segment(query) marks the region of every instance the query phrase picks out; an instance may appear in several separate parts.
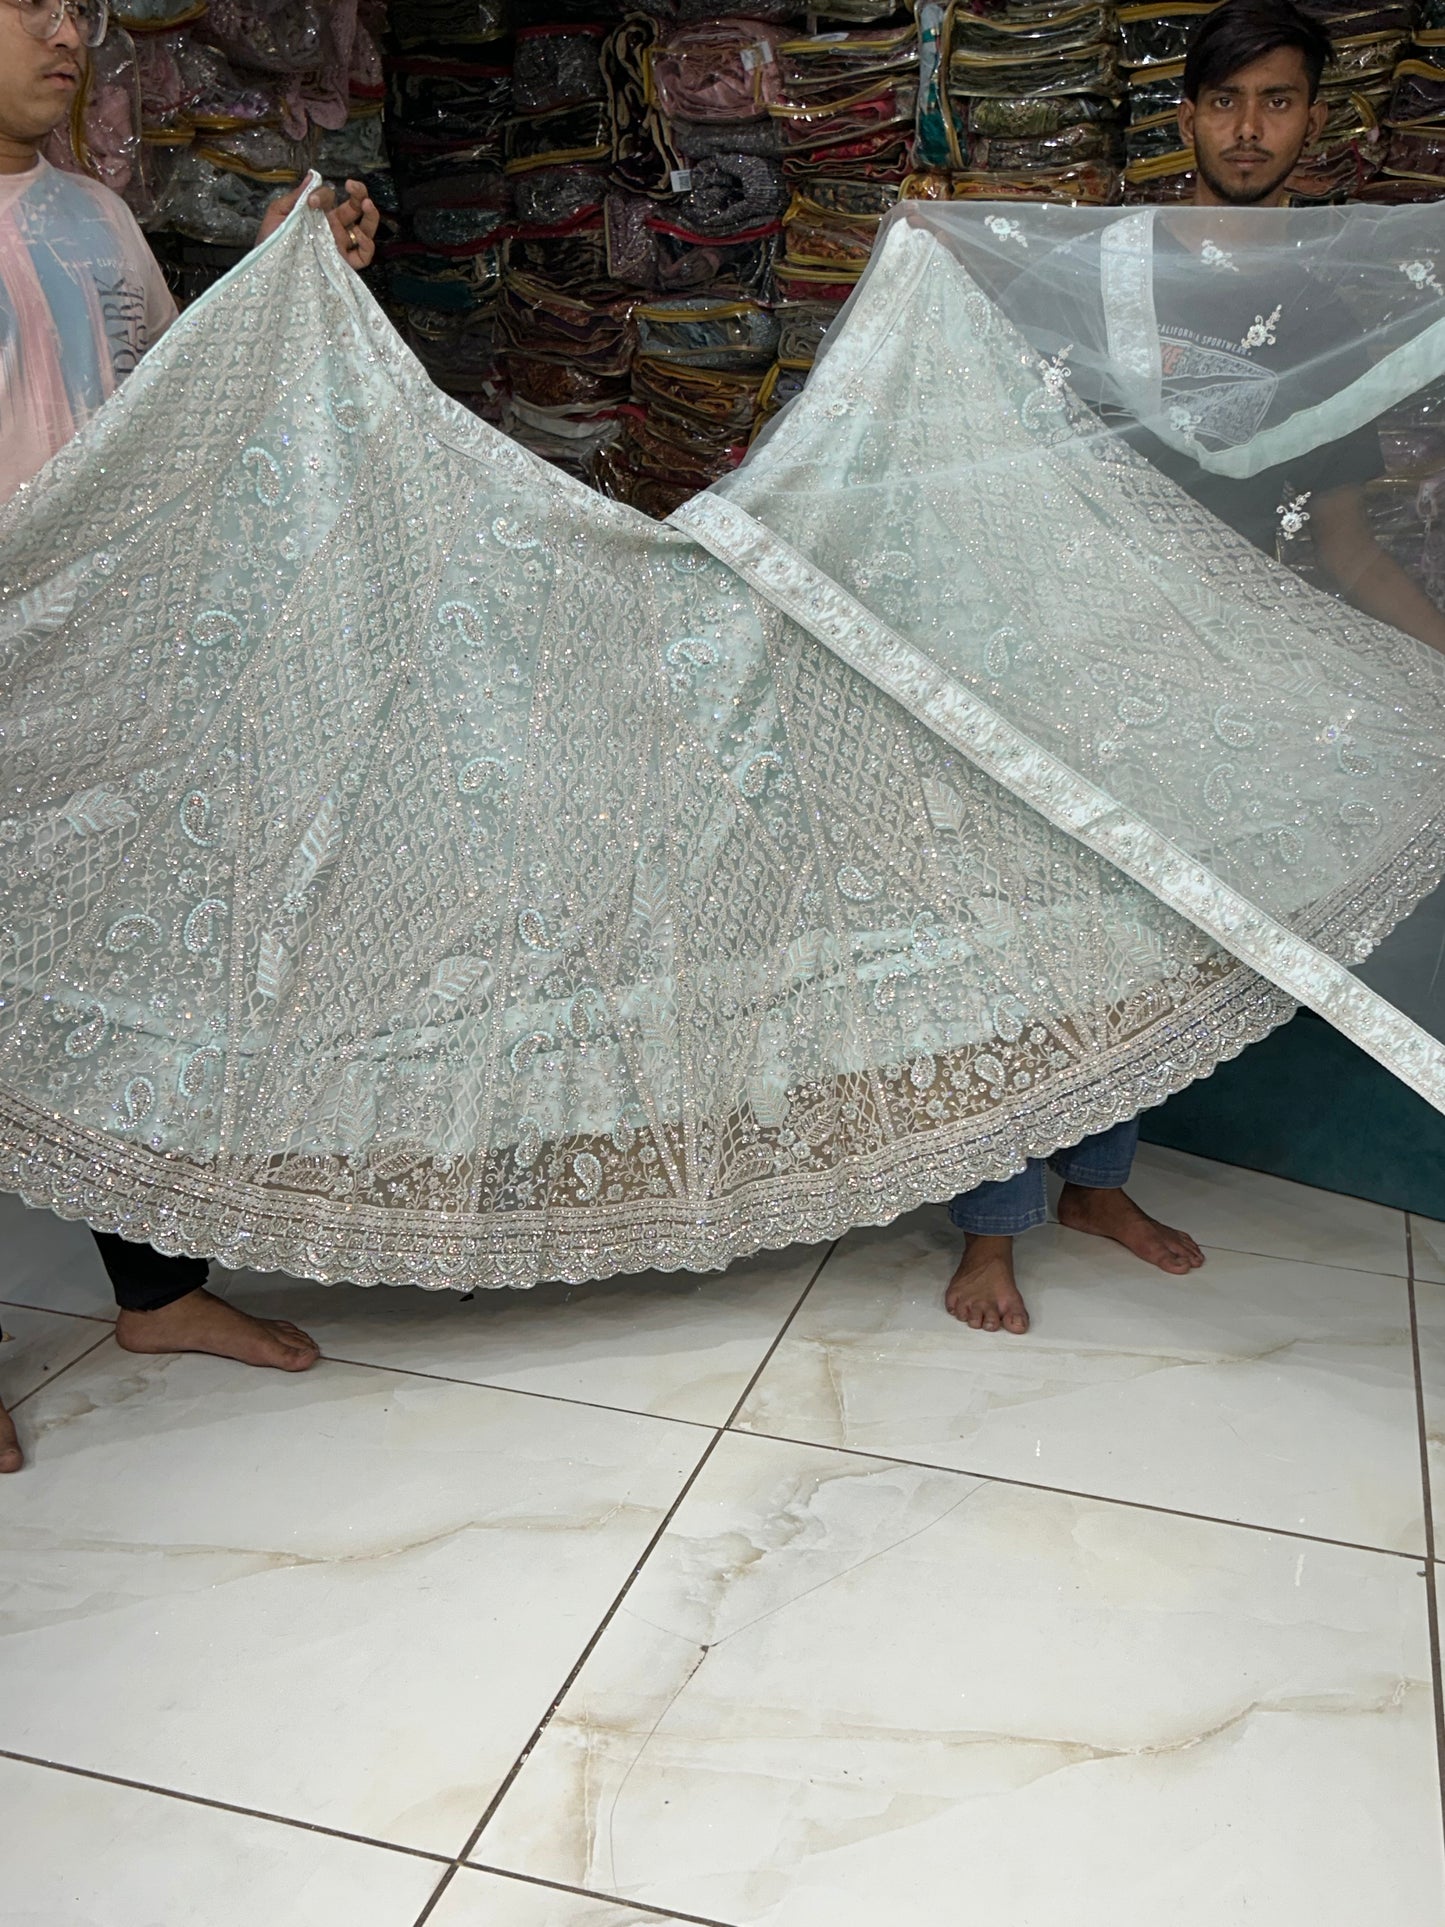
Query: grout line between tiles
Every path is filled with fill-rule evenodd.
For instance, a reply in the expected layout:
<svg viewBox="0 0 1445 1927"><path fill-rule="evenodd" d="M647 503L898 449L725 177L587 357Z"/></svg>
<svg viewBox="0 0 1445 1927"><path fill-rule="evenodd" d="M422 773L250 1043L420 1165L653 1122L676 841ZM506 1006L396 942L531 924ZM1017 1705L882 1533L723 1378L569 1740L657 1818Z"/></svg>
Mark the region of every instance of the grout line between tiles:
<svg viewBox="0 0 1445 1927"><path fill-rule="evenodd" d="M1408 1213L1406 1217L1406 1243L1410 1321L1415 1383L1426 1554L1424 1577L1437 1749L1437 1772L1441 1802L1441 1826L1445 1831L1445 1679L1442 1674L1439 1598L1427 1414L1414 1271L1413 1226Z"/></svg>
<svg viewBox="0 0 1445 1927"><path fill-rule="evenodd" d="M9 1298L0 1298L0 1310L8 1308L38 1312L53 1316L79 1319L112 1327L116 1319L103 1313L85 1313L34 1303L25 1299Z"/></svg>
<svg viewBox="0 0 1445 1927"><path fill-rule="evenodd" d="M712 1430L712 1436L549 1705L484 1810L478 1822L412 1925L424 1927L461 1866L469 1863L469 1857L530 1756L543 1737L559 1709L684 1502L776 1352L838 1244L836 1240L828 1246L743 1389L726 1422Z"/></svg>
<svg viewBox="0 0 1445 1927"><path fill-rule="evenodd" d="M72 1368L87 1359L113 1335L108 1324L92 1344L57 1370L46 1375L27 1392L9 1402L5 1409L12 1415L37 1394L51 1387Z"/></svg>
<svg viewBox="0 0 1445 1927"><path fill-rule="evenodd" d="M662 1920L686 1923L688 1927L736 1927L736 1923L727 1922L711 1916L701 1916L639 1901L629 1896L603 1892L476 1862L469 1862L470 1869L547 1890L604 1902L614 1907L642 1913Z"/></svg>
<svg viewBox="0 0 1445 1927"><path fill-rule="evenodd" d="M1421 1284L1440 1289L1445 1287L1445 1282L1438 1279L1423 1279L1416 1276L1414 1253L1414 1217L1419 1214L1408 1212L1405 1214L1406 1230L1407 1263L1410 1277L1417 1285Z"/></svg>
<svg viewBox="0 0 1445 1927"><path fill-rule="evenodd" d="M0 1747L0 1759L72 1776L137 1791L205 1808L249 1818L447 1866L449 1855L306 1820L278 1812L250 1807L203 1795Z"/></svg>
<svg viewBox="0 0 1445 1927"><path fill-rule="evenodd" d="M1117 1506L1238 1529L1405 1560L1419 1561L1421 1552L1379 1546L1304 1532L1295 1529L1186 1510L1092 1491L1049 1485L1034 1481L890 1453L758 1430L730 1426L730 1436L765 1440L828 1453L837 1453L874 1462L942 1472L987 1483L1065 1496L1099 1504Z"/></svg>
<svg viewBox="0 0 1445 1927"><path fill-rule="evenodd" d="M709 1432L719 1430L719 1421L706 1421L632 1407L500 1383L494 1381L473 1379L390 1364L377 1360L354 1359L324 1351L320 1355L321 1361L422 1379L431 1382L448 1383L612 1413L634 1416L670 1424L678 1424Z"/></svg>

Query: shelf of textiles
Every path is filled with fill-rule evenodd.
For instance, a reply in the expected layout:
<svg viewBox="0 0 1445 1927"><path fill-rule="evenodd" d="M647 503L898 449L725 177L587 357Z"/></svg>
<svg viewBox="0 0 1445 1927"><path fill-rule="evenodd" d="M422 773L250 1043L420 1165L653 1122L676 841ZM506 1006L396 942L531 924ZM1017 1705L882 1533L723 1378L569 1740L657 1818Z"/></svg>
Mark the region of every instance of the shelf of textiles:
<svg viewBox="0 0 1445 1927"><path fill-rule="evenodd" d="M365 178L379 206L392 199L382 131L382 66L376 35L383 16L353 0L330 5L308 0L124 0L91 64L68 124L52 137L46 152L55 163L91 172L126 198L173 276L181 299L193 298L248 248L267 202L315 166L329 179Z"/></svg>
<svg viewBox="0 0 1445 1927"><path fill-rule="evenodd" d="M396 322L440 384L539 453L620 498L660 515L738 462L759 422L801 383L824 330L863 270L880 222L911 168L919 45L912 14L896 15L889 0L841 0L821 28L788 0L755 0L747 19L684 5L663 18L623 6L523 0L469 41L429 39L437 6L394 0L387 52L387 139L398 183L399 229L382 249L388 302Z"/></svg>
<svg viewBox="0 0 1445 1927"><path fill-rule="evenodd" d="M901 197L1039 199L1088 204L1177 201L1193 192L1192 156L1180 147L1176 120L1185 48L1208 0L1118 6L1090 0L834 0L752 0L745 16L706 0L275 0L126 0L55 158L94 170L130 200L185 300L240 257L268 200L315 164L328 178L363 177L385 217L370 283L437 383L569 473L658 515L736 464L759 428L803 386L823 336L864 269L882 219ZM1329 124L1291 184L1299 201L1435 199L1445 191L1445 0L1401 0L1372 8L1324 0L1341 58L1326 79Z"/></svg>
<svg viewBox="0 0 1445 1927"><path fill-rule="evenodd" d="M1025 199L1101 205L1119 199L1124 161L1123 72L1117 15L1112 5L1057 4L1057 0L1014 0L984 8L922 0L918 15L922 58L915 158L919 169L936 176L915 190L952 198Z"/></svg>

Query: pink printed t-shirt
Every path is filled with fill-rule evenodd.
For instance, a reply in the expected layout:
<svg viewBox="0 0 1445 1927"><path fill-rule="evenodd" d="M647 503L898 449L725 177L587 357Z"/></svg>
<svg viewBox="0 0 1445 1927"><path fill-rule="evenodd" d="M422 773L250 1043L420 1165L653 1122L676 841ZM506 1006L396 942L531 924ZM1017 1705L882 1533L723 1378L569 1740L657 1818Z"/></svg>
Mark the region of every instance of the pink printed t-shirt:
<svg viewBox="0 0 1445 1927"><path fill-rule="evenodd" d="M178 313L161 272L130 210L114 193L86 177L63 172L39 158L33 170L0 176L0 504L7 500L84 425Z"/></svg>

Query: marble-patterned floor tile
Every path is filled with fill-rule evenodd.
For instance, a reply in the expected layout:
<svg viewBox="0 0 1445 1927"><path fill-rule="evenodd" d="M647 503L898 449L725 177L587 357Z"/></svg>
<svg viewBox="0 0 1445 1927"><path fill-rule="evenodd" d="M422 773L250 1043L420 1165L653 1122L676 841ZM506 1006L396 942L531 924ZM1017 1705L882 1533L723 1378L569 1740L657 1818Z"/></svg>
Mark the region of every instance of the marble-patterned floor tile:
<svg viewBox="0 0 1445 1927"><path fill-rule="evenodd" d="M668 1927L674 1916L563 1891L464 1866L450 1884L430 1918L429 1927Z"/></svg>
<svg viewBox="0 0 1445 1927"><path fill-rule="evenodd" d="M1140 1148L1128 1190L1149 1213L1193 1235L1201 1244L1366 1271L1404 1275L1407 1267L1403 1213L1394 1209L1146 1143Z"/></svg>
<svg viewBox="0 0 1445 1927"><path fill-rule="evenodd" d="M61 1219L50 1212L28 1207L14 1194L0 1192L0 1301L24 1303L42 1309L115 1319L114 1297L91 1232L82 1224Z"/></svg>
<svg viewBox="0 0 1445 1927"><path fill-rule="evenodd" d="M1445 1283L1445 1223L1411 1214L1410 1222L1412 1234L1414 1275L1419 1282Z"/></svg>
<svg viewBox="0 0 1445 1927"><path fill-rule="evenodd" d="M13 1407L90 1350L107 1339L110 1327L104 1322L85 1317L44 1312L9 1304L0 1306L0 1404Z"/></svg>
<svg viewBox="0 0 1445 1927"><path fill-rule="evenodd" d="M4 1816L4 1918L12 1927L284 1927L411 1927L444 1869L428 1860L41 1767L0 1759L0 1811Z"/></svg>
<svg viewBox="0 0 1445 1927"><path fill-rule="evenodd" d="M127 1358L109 1340L24 1407L32 1467L8 1484L0 1520L0 1747L435 1851L456 1852L564 1679L708 1442L699 1427L329 1362L302 1376L248 1369L201 1357Z"/></svg>
<svg viewBox="0 0 1445 1927"><path fill-rule="evenodd" d="M959 1246L943 1210L934 1206L885 1229L858 1229L840 1244L750 1396L739 1419L741 1428L1398 1550L1423 1551L1423 1509L1407 1287L1403 1279L1211 1249L1203 1269L1182 1280L1157 1271L1106 1242L1050 1225L1021 1239L1016 1262L1034 1326L1026 1336L977 1333L947 1316L941 1301Z"/></svg>
<svg viewBox="0 0 1445 1927"><path fill-rule="evenodd" d="M953 1920L999 1927L1344 1927L1388 1917L1392 1927L1438 1927L1445 1904L1425 1596L1417 1566L1400 1558L731 1434L713 1454L475 1849L478 1861L745 1927L934 1927Z"/></svg>
<svg viewBox="0 0 1445 1927"><path fill-rule="evenodd" d="M265 1315L290 1317L313 1335L329 1357L406 1369L712 1424L724 1423L821 1262L827 1247L796 1247L740 1261L722 1274L651 1272L581 1285L544 1285L531 1290L480 1290L470 1297L448 1292L310 1285L274 1274L224 1273L221 1287L232 1301Z"/></svg>

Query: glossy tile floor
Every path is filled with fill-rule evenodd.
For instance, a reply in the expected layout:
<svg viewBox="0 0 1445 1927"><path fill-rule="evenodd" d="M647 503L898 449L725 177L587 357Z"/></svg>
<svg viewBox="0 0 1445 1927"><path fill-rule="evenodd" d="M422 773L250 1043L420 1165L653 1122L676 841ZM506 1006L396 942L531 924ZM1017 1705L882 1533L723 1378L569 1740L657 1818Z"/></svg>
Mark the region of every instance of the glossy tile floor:
<svg viewBox="0 0 1445 1927"><path fill-rule="evenodd" d="M304 1377L116 1350L103 1277L86 1233L0 1198L0 1378L33 1464L0 1486L0 1820L5 1919L34 1927L622 1927L669 1921L764 1927L1445 1927L1432 1485L1445 1496L1445 1226L1154 1149L1143 1152L1134 1193L1209 1247L1206 1271L1178 1282L1073 1233L1036 1232L1021 1253L1036 1329L1027 1339L969 1333L940 1308L955 1245L942 1211L739 1265L724 1278L667 1277L463 1300L224 1276L237 1301L308 1325L326 1358Z"/></svg>

